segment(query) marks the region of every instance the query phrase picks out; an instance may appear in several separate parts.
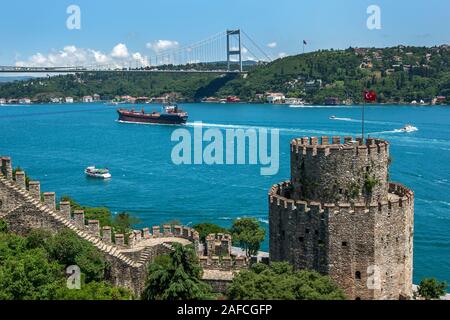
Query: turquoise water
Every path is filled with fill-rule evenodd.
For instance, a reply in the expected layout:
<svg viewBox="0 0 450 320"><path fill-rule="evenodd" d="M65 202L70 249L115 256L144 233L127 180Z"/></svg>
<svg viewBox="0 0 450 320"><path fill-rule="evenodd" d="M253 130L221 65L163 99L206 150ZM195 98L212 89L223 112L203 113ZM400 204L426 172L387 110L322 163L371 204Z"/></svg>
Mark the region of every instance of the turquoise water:
<svg viewBox="0 0 450 320"><path fill-rule="evenodd" d="M289 142L293 137L319 135L357 135L360 130L360 109L356 107L314 107L292 108L288 106L230 104L187 104L181 106L190 113L190 122L202 120L204 128L244 128L263 127L280 129L280 171L275 176L260 176L260 166L250 165L174 165L171 161L171 151L175 143L170 140L171 134L177 127L169 126L124 124L116 122L115 108L100 104L67 105L0 106L0 154L13 156L13 164L23 167L31 177L41 181L43 191L56 191L58 195L68 194L83 204L94 206L108 206L113 212L128 211L141 218L143 226L178 220L185 224L207 221L229 226L235 217L250 216L258 218L262 225L267 228L267 192L271 185L289 178ZM371 135L386 138L391 142L392 165L391 178L413 188L416 195L414 253L414 277L416 282L423 277L431 275L450 282L450 107L421 107L371 106L366 109L366 129ZM88 165L104 166L110 168L113 178L109 181L92 180L85 177L83 170ZM420 130L410 133L402 133L397 130L409 122ZM194 126L189 122L185 128L192 131ZM329 120L330 115L335 115L337 120ZM269 248L266 240L262 249Z"/></svg>

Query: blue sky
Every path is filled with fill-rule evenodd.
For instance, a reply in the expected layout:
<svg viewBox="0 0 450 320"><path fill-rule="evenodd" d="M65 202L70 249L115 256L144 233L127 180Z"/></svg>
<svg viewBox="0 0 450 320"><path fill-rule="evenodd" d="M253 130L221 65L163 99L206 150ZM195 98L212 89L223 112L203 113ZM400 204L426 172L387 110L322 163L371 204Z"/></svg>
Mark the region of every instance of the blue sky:
<svg viewBox="0 0 450 320"><path fill-rule="evenodd" d="M351 46L367 46L382 47L403 44L430 46L450 42L450 0L444 0L313 0L137 0L117 1L95 0L42 0L38 1L4 0L0 4L0 65L11 65L19 61L27 61L38 52L48 59L49 52L57 52L68 46L96 50L108 56L117 44L124 44L130 53L139 53L143 56L152 54L152 49L145 45L160 40L167 40L180 45L187 45L229 28L243 28L272 58L284 53L293 54L301 52L301 39L307 39L309 51L326 48L345 48ZM81 30L70 30L66 29L67 7L73 3L81 8ZM381 30L370 30L366 27L367 7L374 4L381 8ZM268 43L277 43L270 48Z"/></svg>

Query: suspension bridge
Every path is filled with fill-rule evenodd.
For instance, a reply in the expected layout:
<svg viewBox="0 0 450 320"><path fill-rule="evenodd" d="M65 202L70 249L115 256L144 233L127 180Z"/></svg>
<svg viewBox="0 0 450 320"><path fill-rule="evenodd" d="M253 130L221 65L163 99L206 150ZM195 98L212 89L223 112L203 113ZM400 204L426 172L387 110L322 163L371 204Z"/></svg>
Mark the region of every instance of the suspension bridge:
<svg viewBox="0 0 450 320"><path fill-rule="evenodd" d="M157 52L153 55L149 56L145 66L142 61L128 60L106 64L87 65L77 66L37 66L33 65L27 66L0 66L0 73L73 73L96 72L118 72L171 73L217 73L224 74L231 73L235 74L242 73L246 73L244 64L251 60L253 64L269 62L272 60L251 37L241 29L234 29L216 34L193 44Z"/></svg>

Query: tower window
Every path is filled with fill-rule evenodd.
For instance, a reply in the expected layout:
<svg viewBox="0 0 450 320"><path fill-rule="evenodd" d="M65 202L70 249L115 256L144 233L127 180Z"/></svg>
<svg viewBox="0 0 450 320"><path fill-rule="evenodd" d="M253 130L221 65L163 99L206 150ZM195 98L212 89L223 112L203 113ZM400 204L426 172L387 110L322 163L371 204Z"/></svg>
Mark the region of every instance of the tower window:
<svg viewBox="0 0 450 320"><path fill-rule="evenodd" d="M317 230L315 230L315 235L318 235L319 233L319 231Z"/></svg>
<svg viewBox="0 0 450 320"><path fill-rule="evenodd" d="M347 243L345 240L343 243L342 241L342 246L345 247L347 247Z"/></svg>
<svg viewBox="0 0 450 320"><path fill-rule="evenodd" d="M361 279L361 272L360 271L356 271L355 274L355 278L357 279Z"/></svg>
<svg viewBox="0 0 450 320"><path fill-rule="evenodd" d="M299 242L303 242L304 241L304 237L300 237L298 238Z"/></svg>
<svg viewBox="0 0 450 320"><path fill-rule="evenodd" d="M306 230L305 228L305 233L309 234L310 229L309 231L308 227Z"/></svg>

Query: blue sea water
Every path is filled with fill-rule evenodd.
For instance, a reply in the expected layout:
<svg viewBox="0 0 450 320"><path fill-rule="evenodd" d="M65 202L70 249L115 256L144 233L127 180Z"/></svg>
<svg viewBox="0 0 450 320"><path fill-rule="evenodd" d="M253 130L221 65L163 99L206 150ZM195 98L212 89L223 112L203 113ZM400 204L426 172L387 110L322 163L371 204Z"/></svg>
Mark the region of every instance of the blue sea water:
<svg viewBox="0 0 450 320"><path fill-rule="evenodd" d="M171 141L171 135L177 126L118 124L115 108L101 104L72 104L63 105L0 106L0 154L12 156L14 165L22 167L33 178L42 182L42 190L55 191L59 195L69 195L85 205L109 207L114 213L126 211L138 216L143 222L138 226L151 226L174 220L187 224L208 221L229 227L236 217L255 216L267 229L268 217L267 192L273 184L289 179L289 142L293 137L331 135L357 135L360 131L361 108L357 107L293 107L276 105L218 104L186 104L181 107L189 112L190 118L186 128L192 133L194 129L193 121L203 121L202 129L213 128L276 128L280 130L280 168L278 174L271 176L260 176L260 165L174 165L171 160L172 147L177 143ZM415 192L414 277L416 283L423 277L433 276L450 283L450 107L368 106L366 110L366 132L373 136L385 138L391 142L392 165L391 178L412 188ZM109 168L114 177L109 181L92 180L85 177L83 170L88 164ZM408 122L418 128L417 132L403 133L399 131ZM267 239L262 248L268 250ZM328 119L335 114L336 120Z"/></svg>

